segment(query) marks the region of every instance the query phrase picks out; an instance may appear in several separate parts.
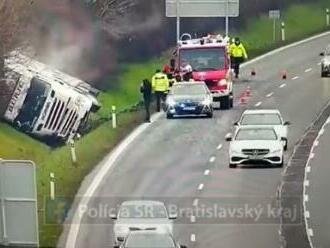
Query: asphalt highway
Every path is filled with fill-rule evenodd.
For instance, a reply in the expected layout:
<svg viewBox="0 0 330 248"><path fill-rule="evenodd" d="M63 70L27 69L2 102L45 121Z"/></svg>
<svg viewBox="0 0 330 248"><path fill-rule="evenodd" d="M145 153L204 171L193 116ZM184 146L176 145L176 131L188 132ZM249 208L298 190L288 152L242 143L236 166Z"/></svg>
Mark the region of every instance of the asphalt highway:
<svg viewBox="0 0 330 248"><path fill-rule="evenodd" d="M307 174L308 187L306 187L306 195L310 198L306 204L306 210L309 214L308 223L309 233L313 247L320 248L325 248L330 246L330 239L328 231L330 228L330 220L328 212L330 208L329 195L330 182L329 177L330 174L329 159L330 135L328 123L326 124L321 132L322 132L318 139L314 142L314 146L312 158L309 163L310 169Z"/></svg>
<svg viewBox="0 0 330 248"><path fill-rule="evenodd" d="M212 202L233 204L240 201L240 206L266 209L269 205L276 206L276 193L281 180L282 168L263 168L253 167L228 169L228 145L225 141L226 134L232 131L232 126L245 108L278 108L286 120L292 123L289 129L289 148L285 156L286 162L292 153L296 143L330 98L330 79L320 79L319 53L329 43L330 35L328 35L279 52L244 67L241 81L234 85L235 97L235 108L227 111L216 111L214 119L195 118L167 120L164 115L154 122L139 136L135 139L118 159L102 181L88 205L88 209L97 209L103 205L113 206L126 198L143 199L162 199L168 203L175 203L181 207L204 206L212 206ZM280 247L278 218L264 213L259 219L239 216L233 217L225 214L221 216L186 218L180 217L175 223L175 235L181 243L191 247L199 247L254 248L259 247L276 248ZM94 218L85 214L74 247L113 247L112 222L109 218ZM239 105L238 96L247 86L251 86L251 95L247 105ZM287 80L281 80L281 73L285 69L288 73ZM250 76L250 72L253 67L258 74L254 77ZM321 221L322 215L316 222ZM326 183L326 176L323 176Z"/></svg>

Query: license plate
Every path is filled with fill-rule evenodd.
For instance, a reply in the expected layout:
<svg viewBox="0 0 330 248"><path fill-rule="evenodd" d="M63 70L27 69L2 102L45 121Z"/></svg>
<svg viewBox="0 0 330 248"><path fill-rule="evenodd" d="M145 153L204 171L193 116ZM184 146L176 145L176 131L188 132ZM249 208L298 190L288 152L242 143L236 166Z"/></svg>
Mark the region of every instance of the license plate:
<svg viewBox="0 0 330 248"><path fill-rule="evenodd" d="M183 110L188 111L193 111L197 108L193 107L184 107Z"/></svg>
<svg viewBox="0 0 330 248"><path fill-rule="evenodd" d="M249 159L256 160L260 160L264 158L265 157L261 156L255 155L257 156L250 156Z"/></svg>

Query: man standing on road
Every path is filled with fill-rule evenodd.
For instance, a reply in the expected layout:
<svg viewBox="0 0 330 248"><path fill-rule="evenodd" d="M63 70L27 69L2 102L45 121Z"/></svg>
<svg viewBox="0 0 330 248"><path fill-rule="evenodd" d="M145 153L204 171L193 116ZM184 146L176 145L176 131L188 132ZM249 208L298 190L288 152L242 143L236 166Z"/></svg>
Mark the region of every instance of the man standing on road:
<svg viewBox="0 0 330 248"><path fill-rule="evenodd" d="M152 95L152 87L151 83L148 79L144 79L141 85L140 90L140 91L143 95L145 109L146 113L146 117L145 121L148 122L150 122L150 107Z"/></svg>
<svg viewBox="0 0 330 248"><path fill-rule="evenodd" d="M238 37L237 38L236 36L235 41L230 47L230 54L232 59L233 69L234 67L235 78L238 78L239 76L240 68L240 64L244 62L248 57L247 53L243 45Z"/></svg>
<svg viewBox="0 0 330 248"><path fill-rule="evenodd" d="M152 77L152 89L154 90L156 98L157 106L157 112L160 112L161 101L163 101L164 102L166 98L166 95L169 89L169 81L167 75L163 73L159 70L156 70L156 74Z"/></svg>

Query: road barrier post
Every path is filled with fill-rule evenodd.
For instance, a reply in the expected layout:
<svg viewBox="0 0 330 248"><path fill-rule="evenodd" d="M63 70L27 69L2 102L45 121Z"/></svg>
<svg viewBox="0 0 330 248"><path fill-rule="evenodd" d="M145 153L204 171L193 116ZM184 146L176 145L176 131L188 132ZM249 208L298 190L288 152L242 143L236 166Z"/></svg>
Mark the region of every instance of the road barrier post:
<svg viewBox="0 0 330 248"><path fill-rule="evenodd" d="M50 196L51 200L55 200L55 178L54 173L51 172L50 175Z"/></svg>
<svg viewBox="0 0 330 248"><path fill-rule="evenodd" d="M112 127L115 129L117 126L117 121L116 110L116 106L112 106Z"/></svg>
<svg viewBox="0 0 330 248"><path fill-rule="evenodd" d="M72 162L75 163L77 162L76 152L75 147L75 143L73 139L71 139L70 142L70 146L71 152Z"/></svg>
<svg viewBox="0 0 330 248"><path fill-rule="evenodd" d="M286 40L285 25L285 24L283 21L281 24L281 40L284 41Z"/></svg>
<svg viewBox="0 0 330 248"><path fill-rule="evenodd" d="M330 24L330 11L328 7L326 10L326 26L329 26Z"/></svg>

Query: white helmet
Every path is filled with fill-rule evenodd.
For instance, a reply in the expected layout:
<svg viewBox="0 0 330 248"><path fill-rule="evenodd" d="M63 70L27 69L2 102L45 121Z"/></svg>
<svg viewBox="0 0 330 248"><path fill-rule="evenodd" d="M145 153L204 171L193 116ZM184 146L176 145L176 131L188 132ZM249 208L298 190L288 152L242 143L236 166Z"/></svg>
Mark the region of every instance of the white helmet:
<svg viewBox="0 0 330 248"><path fill-rule="evenodd" d="M189 64L188 64L186 65L182 68L182 71L185 73L191 73L193 70L191 65Z"/></svg>

